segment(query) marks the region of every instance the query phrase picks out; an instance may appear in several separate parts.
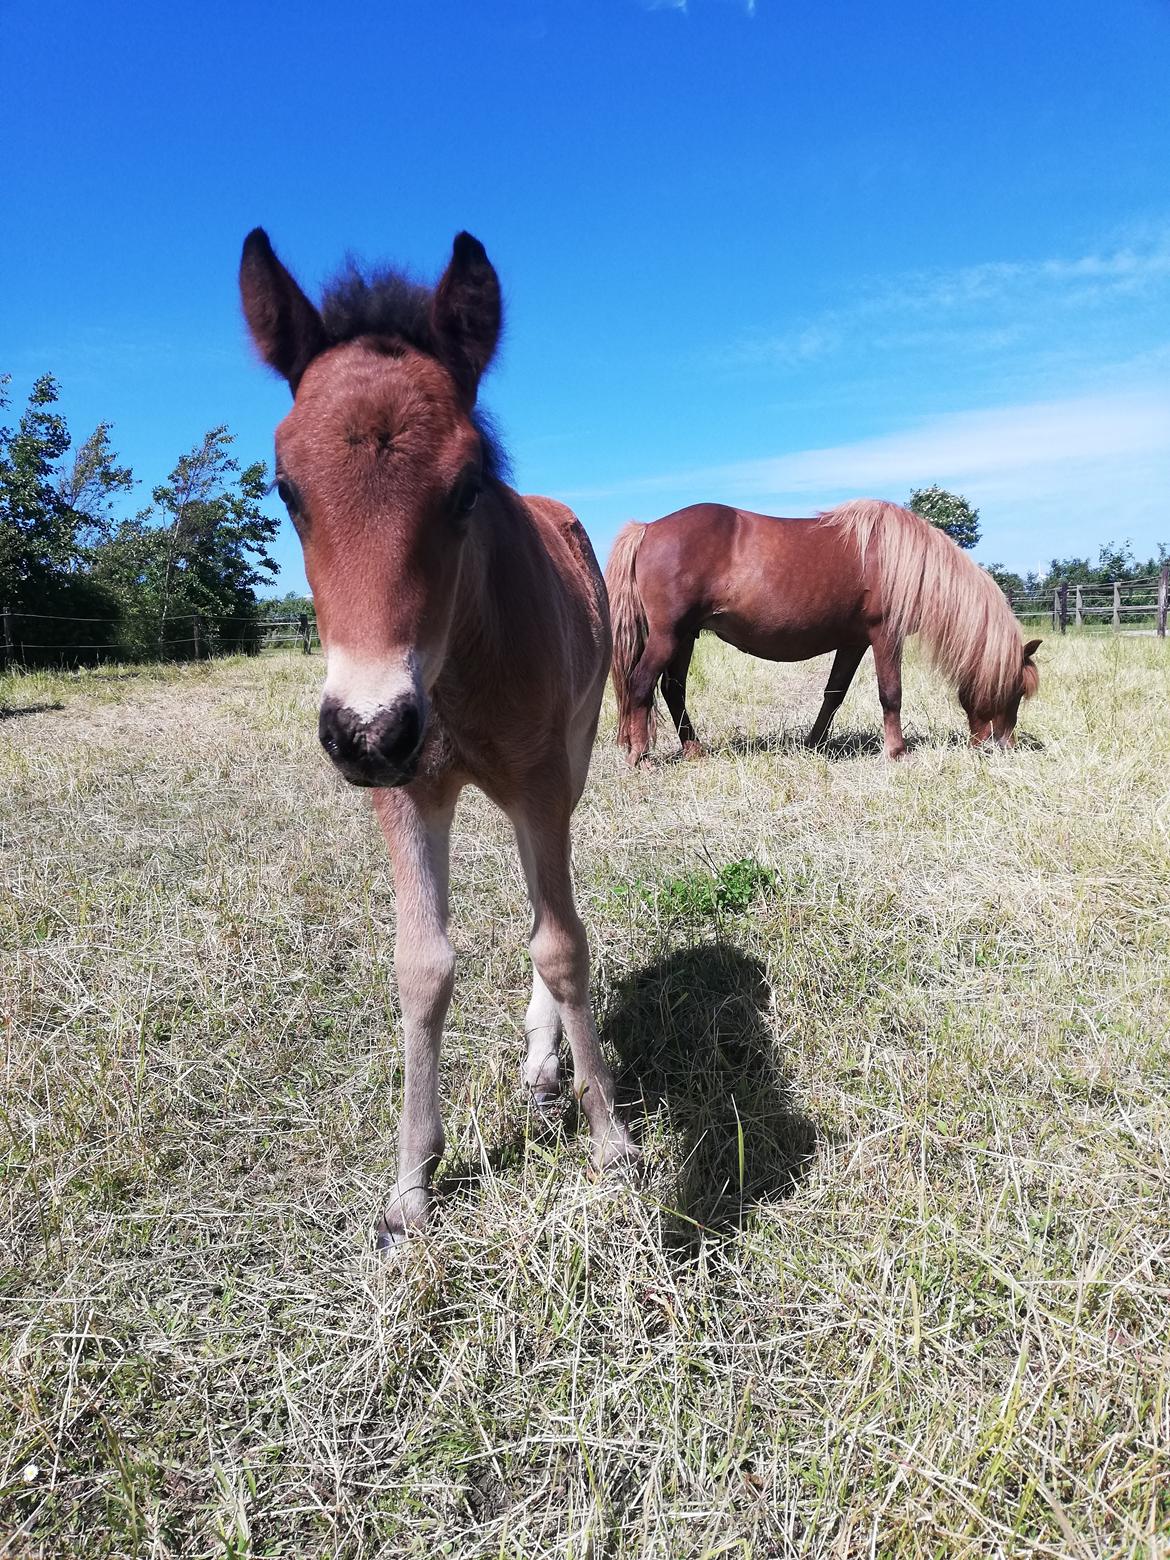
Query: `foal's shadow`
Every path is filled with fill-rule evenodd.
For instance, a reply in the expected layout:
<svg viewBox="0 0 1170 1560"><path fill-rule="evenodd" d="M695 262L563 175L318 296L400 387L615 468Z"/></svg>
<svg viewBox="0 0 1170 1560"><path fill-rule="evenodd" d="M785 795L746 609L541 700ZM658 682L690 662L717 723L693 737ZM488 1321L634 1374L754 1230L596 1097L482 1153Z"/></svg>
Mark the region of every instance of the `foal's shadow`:
<svg viewBox="0 0 1170 1560"><path fill-rule="evenodd" d="M631 974L614 992L603 1019L602 1034L618 1056L618 1100L632 1118L663 1119L677 1147L677 1170L665 1199L672 1212L670 1235L674 1244L693 1248L705 1234L729 1232L740 1226L747 1210L788 1196L811 1167L817 1136L813 1122L797 1110L765 1019L771 998L761 962L728 944L708 944L674 952Z"/></svg>

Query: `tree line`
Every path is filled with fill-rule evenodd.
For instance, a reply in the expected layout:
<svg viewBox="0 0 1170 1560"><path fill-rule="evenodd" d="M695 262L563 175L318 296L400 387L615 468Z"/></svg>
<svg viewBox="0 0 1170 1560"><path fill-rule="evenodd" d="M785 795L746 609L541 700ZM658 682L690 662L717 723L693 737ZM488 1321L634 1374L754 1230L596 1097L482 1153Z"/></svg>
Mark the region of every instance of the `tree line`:
<svg viewBox="0 0 1170 1560"><path fill-rule="evenodd" d="M114 503L138 485L131 469L120 462L105 421L77 445L58 406L60 389L52 374L37 378L16 426L0 425L0 597L10 649L0 640L0 657L8 650L27 665L93 662L108 659L185 659L212 651L254 650L259 642L261 610L256 587L271 583L278 570L268 550L280 524L261 510L269 482L263 461L243 466L232 456L233 436L224 424L208 430L151 492L151 501L129 518L115 518ZM0 416L8 409L10 376L0 376Z"/></svg>
<svg viewBox="0 0 1170 1560"><path fill-rule="evenodd" d="M242 466L232 455L233 436L224 424L209 429L151 492L151 502L129 518L114 518L115 502L138 485L133 472L120 462L111 440L112 425L103 421L77 446L59 409L59 386L50 373L37 378L16 427L0 426L0 611L5 612L0 664L15 655L25 664L89 664L100 660L177 659L258 648L265 621L314 615L311 598L293 592L260 600L256 590L273 582L278 570L268 550L280 526L260 506L269 486L264 462ZM1083 584L1141 579L1157 574L1170 555L1164 544L1151 559L1138 558L1128 542L1102 545L1095 562L1081 557L1053 558L1045 572L1018 573L993 564L985 566L1006 593L1036 592L1056 579ZM965 497L935 486L913 490L907 505L969 550L980 540L979 512ZM10 376L0 376L0 416L9 405Z"/></svg>

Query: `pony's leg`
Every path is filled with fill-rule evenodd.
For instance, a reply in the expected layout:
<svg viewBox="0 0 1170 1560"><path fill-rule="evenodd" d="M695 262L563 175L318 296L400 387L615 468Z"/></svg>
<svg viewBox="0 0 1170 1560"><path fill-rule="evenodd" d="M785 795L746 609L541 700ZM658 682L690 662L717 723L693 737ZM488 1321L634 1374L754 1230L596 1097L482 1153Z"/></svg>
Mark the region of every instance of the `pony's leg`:
<svg viewBox="0 0 1170 1560"><path fill-rule="evenodd" d="M630 742L628 757L631 766L635 766L648 754L651 743L651 717L653 705L654 690L676 651L676 642L673 637L651 632L630 680L631 713L629 726Z"/></svg>
<svg viewBox="0 0 1170 1560"><path fill-rule="evenodd" d="M880 635L872 641L879 696L883 712L886 757L899 760L906 752L900 719L901 701L901 671L902 647L899 641Z"/></svg>
<svg viewBox="0 0 1170 1560"><path fill-rule="evenodd" d="M554 1116L560 1097L560 1077L559 1046L562 1030L559 1008L538 970L534 967L532 996L526 1014L525 1026L527 1046L523 1069L523 1080L537 1109L545 1116Z"/></svg>
<svg viewBox="0 0 1170 1560"><path fill-rule="evenodd" d="M571 883L569 823L571 808L566 784L563 797L536 801L510 809L534 913L534 923L529 945L533 962L542 983L555 1002L573 1058L574 1090L590 1126L592 1163L599 1170L618 1161L638 1162L640 1155L628 1131L615 1112L613 1076L602 1055L589 997L589 952L585 929L576 911Z"/></svg>
<svg viewBox="0 0 1170 1560"><path fill-rule="evenodd" d="M859 648L843 647L837 651L828 677L821 709L807 739L807 744L812 747L819 745L826 736L837 711L844 700L868 646Z"/></svg>
<svg viewBox="0 0 1170 1560"><path fill-rule="evenodd" d="M1003 749L1011 749L1016 746L1015 725L1015 718L1009 714L1005 713L994 717L992 724L992 733L998 746Z"/></svg>
<svg viewBox="0 0 1170 1560"><path fill-rule="evenodd" d="M701 758L704 752L698 741L686 707L686 683L695 642L692 638L681 642L675 654L666 667L661 678L661 686L664 698L678 733L685 758Z"/></svg>
<svg viewBox="0 0 1170 1560"><path fill-rule="evenodd" d="M373 803L389 847L394 871L397 912L395 966L404 1026L404 1095L400 1121L398 1166L395 1185L377 1230L378 1248L393 1247L426 1222L431 1178L445 1143L438 1098L438 1066L443 1023L453 989L455 956L447 936L449 835L457 793L412 795L407 789L376 790Z"/></svg>

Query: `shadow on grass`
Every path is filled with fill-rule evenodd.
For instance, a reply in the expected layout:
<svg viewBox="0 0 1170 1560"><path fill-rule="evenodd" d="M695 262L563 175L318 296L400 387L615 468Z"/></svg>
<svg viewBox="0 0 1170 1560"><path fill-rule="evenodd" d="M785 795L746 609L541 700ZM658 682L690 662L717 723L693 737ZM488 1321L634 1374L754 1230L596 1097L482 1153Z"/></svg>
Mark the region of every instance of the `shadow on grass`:
<svg viewBox="0 0 1170 1560"><path fill-rule="evenodd" d="M616 988L602 1019L602 1034L619 1058L618 1099L635 1125L640 1117L665 1117L667 1132L678 1144L679 1171L670 1195L669 1237L675 1248L694 1249L705 1236L734 1232L752 1208L790 1196L811 1166L818 1136L813 1122L797 1109L766 1019L771 996L761 962L727 943L681 949L635 971Z"/></svg>
<svg viewBox="0 0 1170 1560"><path fill-rule="evenodd" d="M884 739L881 730L846 729L831 735L815 749L808 747L804 733L782 728L776 732L751 736L741 735L709 745L711 756L747 756L781 752L814 754L830 762L884 756ZM957 731L950 733L906 733L905 742L908 754L919 750L970 749L969 736L964 732ZM1044 751L1044 743L1032 734L1017 730L1016 748L1026 751Z"/></svg>
<svg viewBox="0 0 1170 1560"><path fill-rule="evenodd" d="M64 704L58 701L20 706L12 706L0 705L0 722L33 715L49 712L61 711L65 708Z"/></svg>

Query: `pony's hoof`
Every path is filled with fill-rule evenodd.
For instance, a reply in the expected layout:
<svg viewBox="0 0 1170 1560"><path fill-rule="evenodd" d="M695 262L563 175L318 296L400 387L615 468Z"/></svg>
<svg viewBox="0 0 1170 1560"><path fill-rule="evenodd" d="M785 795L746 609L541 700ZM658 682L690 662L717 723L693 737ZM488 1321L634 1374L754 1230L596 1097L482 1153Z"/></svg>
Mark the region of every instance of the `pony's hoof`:
<svg viewBox="0 0 1170 1560"><path fill-rule="evenodd" d="M705 757L705 751L702 745L696 740L684 742L682 749L682 755L685 760L697 760Z"/></svg>

